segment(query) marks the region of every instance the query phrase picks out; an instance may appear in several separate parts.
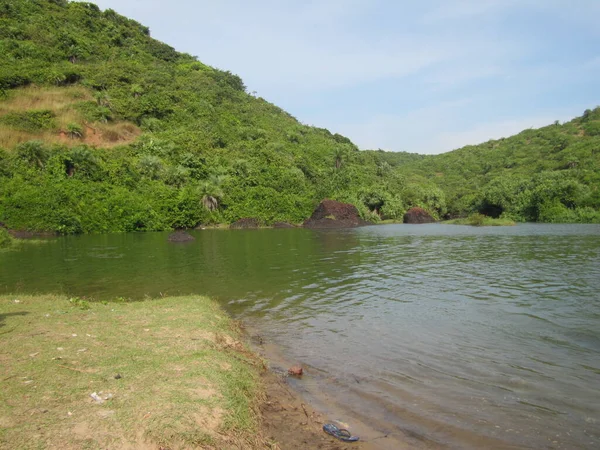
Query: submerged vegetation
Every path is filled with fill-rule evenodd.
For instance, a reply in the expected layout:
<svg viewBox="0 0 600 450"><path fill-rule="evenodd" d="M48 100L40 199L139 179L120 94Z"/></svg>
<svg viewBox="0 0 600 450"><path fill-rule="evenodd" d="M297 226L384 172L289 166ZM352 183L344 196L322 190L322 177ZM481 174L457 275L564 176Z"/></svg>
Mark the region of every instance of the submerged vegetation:
<svg viewBox="0 0 600 450"><path fill-rule="evenodd" d="M570 222L600 222L600 109L589 110L569 123L526 131L514 137L465 148L437 156L359 150L348 138L321 128L303 125L289 114L260 97L249 94L239 76L202 64L198 59L151 38L148 28L111 10L101 11L95 4L50 0L0 0L0 220L13 229L67 233L161 230L231 222L250 216L267 225L277 222L301 223L321 200L328 198L355 204L364 220L401 220L407 209L417 206L427 210L436 219L463 217L475 212L518 221Z"/></svg>
<svg viewBox="0 0 600 450"><path fill-rule="evenodd" d="M462 225L481 226L513 226L517 224L512 220L504 218L494 218L478 213L474 213L465 218L456 219L445 221L446 224Z"/></svg>

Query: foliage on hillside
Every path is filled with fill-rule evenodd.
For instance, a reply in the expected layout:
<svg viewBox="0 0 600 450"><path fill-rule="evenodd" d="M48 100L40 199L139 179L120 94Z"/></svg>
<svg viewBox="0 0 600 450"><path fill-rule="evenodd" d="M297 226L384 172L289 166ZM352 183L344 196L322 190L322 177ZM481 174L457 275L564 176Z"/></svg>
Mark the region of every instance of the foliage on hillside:
<svg viewBox="0 0 600 450"><path fill-rule="evenodd" d="M151 38L148 28L111 10L102 11L92 3L74 3L63 0L0 0L0 220L13 229L53 230L63 233L157 230L233 221L245 217L255 217L267 225L277 221L302 222L322 199L330 198L355 204L365 220L398 219L412 206L425 207L435 218L497 208L519 220L572 221L598 220L599 196L597 191L598 155L588 156L598 146L598 111L554 130L529 130L516 137L435 157L361 151L347 138L324 129L306 126L279 108L247 93L241 78L229 72L216 69ZM562 155L553 167L543 152L554 152L557 147ZM547 193L546 184L559 191Z"/></svg>
<svg viewBox="0 0 600 450"><path fill-rule="evenodd" d="M149 29L110 10L102 12L94 4L44 0L0 0L0 88L4 97L0 111L0 130L4 127L12 137L0 152L0 219L10 227L37 230L55 230L63 233L148 230L195 226L200 223L231 222L243 217L256 217L267 224L277 221L301 222L324 197L355 203L365 218L400 217L414 202L434 210L439 215L444 213L443 193L430 183L411 185L369 154L360 152L348 139L327 130L301 125L295 118L261 98L247 94L242 79L228 72L208 67L197 60L149 37ZM85 144L83 121L103 124L135 123L144 133L135 143L104 148ZM35 90L56 93L59 88L65 94L54 99L82 115L82 120L57 126L58 113L50 108L30 107L21 99ZM61 130L71 138L65 143L53 138ZM25 105L18 112L7 106L10 102Z"/></svg>
<svg viewBox="0 0 600 450"><path fill-rule="evenodd" d="M449 214L453 216L464 216L473 212L479 212L492 217L503 217L519 221L562 222L600 222L600 108L584 111L582 116L562 125L558 123L538 129L530 129L508 138L490 141L476 146L469 146L444 154L413 159L397 166L397 170L406 177L418 176L432 180L446 195Z"/></svg>

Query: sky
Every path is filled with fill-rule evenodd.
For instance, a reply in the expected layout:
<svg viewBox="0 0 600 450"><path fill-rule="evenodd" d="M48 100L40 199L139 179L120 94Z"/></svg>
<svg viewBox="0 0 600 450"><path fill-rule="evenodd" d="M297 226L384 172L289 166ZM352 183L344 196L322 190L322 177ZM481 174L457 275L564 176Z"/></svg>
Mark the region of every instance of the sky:
<svg viewBox="0 0 600 450"><path fill-rule="evenodd" d="M149 27L153 37L194 56L204 63L242 76L248 90L286 110L303 123L322 127L347 136L362 149L379 149L434 154L515 134L527 128L544 126L558 120L567 121L600 104L600 0L161 0L95 0L102 9L110 8Z"/></svg>

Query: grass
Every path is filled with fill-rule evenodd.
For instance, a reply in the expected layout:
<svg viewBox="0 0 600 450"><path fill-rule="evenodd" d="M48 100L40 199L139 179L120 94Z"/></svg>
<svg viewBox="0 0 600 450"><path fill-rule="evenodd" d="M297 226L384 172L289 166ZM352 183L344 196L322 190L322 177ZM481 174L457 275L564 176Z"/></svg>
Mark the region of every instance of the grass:
<svg viewBox="0 0 600 450"><path fill-rule="evenodd" d="M513 226L517 224L512 220L503 218L499 218L495 219L481 214L476 213L469 216L470 217L450 220L443 222L445 224L461 225L482 226Z"/></svg>
<svg viewBox="0 0 600 450"><path fill-rule="evenodd" d="M117 448L155 448L174 449L200 446L206 448L257 448L259 417L256 411L261 397L259 374L263 365L240 341L240 331L215 302L205 297L193 296L167 298L131 303L96 303L52 295L30 296L0 296L0 419L0 448L36 449L41 448L86 449ZM96 402L91 396L95 392L103 402Z"/></svg>
<svg viewBox="0 0 600 450"><path fill-rule="evenodd" d="M9 91L6 98L0 100L0 148L10 149L21 143L33 140L41 140L45 142L61 144L69 146L77 145L82 143L99 147L109 147L134 141L141 132L133 123L120 121L112 121L105 123L90 120L86 120L83 105L94 105L94 99L91 93L85 88L79 86L57 87L44 87L32 86ZM41 127L37 129L31 129L29 122L25 121L19 127L14 118L24 114L34 114L38 112L51 112L54 116L51 127ZM73 133L74 128L78 130L77 137Z"/></svg>

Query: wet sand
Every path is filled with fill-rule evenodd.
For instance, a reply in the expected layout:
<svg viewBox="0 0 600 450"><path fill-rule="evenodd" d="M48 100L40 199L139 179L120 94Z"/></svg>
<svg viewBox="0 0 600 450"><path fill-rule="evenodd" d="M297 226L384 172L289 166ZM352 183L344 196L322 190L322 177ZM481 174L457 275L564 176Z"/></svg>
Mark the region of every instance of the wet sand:
<svg viewBox="0 0 600 450"><path fill-rule="evenodd" d="M276 345L265 341L256 329L252 330L245 325L253 350L267 361L269 369L263 375L263 381L266 391L267 399L261 410L263 417L263 432L266 437L278 443L280 450L303 448L313 449L416 450L424 450L466 448L470 449L489 448L501 450L511 450L522 448L509 444L503 440L485 436L435 421L424 423L423 417L414 417L406 410L406 426L384 421L376 421L365 412L358 410L350 410L339 405L331 395L324 391L322 382L317 383L318 369L303 365L298 361L287 360ZM356 443L345 443L329 436L322 429L323 424L329 422L339 422L353 434L360 437L360 441ZM287 368L300 363L305 373L299 378L287 375Z"/></svg>
<svg viewBox="0 0 600 450"><path fill-rule="evenodd" d="M305 367L303 376L298 378L287 375L287 368L293 366L294 362L285 360L275 345L263 341L255 331L246 328L254 351L268 361L269 370L262 375L267 397L261 409L263 420L262 427L265 437L276 442L281 450L304 448L311 449L344 450L349 449L380 450L429 449L446 448L433 442L428 442L420 436L413 436L400 432L392 432L375 428L361 419L352 412L343 410L328 399L325 393L316 391L311 375L313 369ZM339 422L353 434L360 437L360 442L346 443L327 435L322 429L323 425L328 422Z"/></svg>

